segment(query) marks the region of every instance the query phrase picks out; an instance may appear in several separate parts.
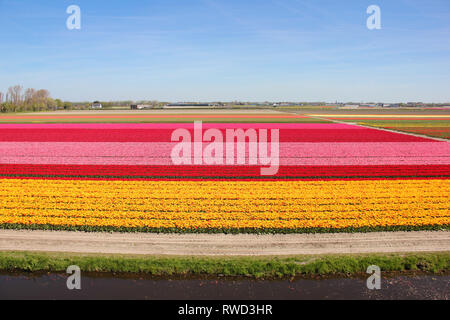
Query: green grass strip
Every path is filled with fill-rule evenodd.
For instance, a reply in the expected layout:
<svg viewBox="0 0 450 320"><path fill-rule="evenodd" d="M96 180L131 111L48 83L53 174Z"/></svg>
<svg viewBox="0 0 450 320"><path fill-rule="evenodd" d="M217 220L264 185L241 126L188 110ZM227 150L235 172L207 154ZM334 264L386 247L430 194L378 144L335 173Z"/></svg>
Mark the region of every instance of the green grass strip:
<svg viewBox="0 0 450 320"><path fill-rule="evenodd" d="M65 272L69 265L78 265L83 272L96 272L146 274L156 276L192 275L201 276L240 276L256 278L278 278L298 276L365 273L368 266L375 265L379 266L383 272L420 271L434 273L448 272L450 268L450 252L438 253L377 254L341 255L274 257L191 257L173 256L169 257L155 256L111 255L85 254L50 253L11 252L0 252L0 270L10 272L15 271L38 272Z"/></svg>
<svg viewBox="0 0 450 320"><path fill-rule="evenodd" d="M160 228L138 227L125 227L103 226L71 226L65 225L33 224L29 225L25 224L0 224L0 229L13 230L42 230L65 231L100 232L140 233L167 233L190 234L204 233L209 234L294 234L301 233L305 234L310 233L355 233L408 231L443 231L450 230L450 224L444 225L401 226L386 226L366 227L352 228L354 227L340 228L299 228L295 229L269 228L194 228Z"/></svg>

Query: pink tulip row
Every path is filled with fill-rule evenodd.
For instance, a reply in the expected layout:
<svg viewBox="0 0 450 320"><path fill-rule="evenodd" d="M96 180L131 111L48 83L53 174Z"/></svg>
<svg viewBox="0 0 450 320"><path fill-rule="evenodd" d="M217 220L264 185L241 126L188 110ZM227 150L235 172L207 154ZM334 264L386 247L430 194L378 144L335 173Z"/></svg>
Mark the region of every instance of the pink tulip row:
<svg viewBox="0 0 450 320"><path fill-rule="evenodd" d="M35 164L58 165L64 164L77 165L149 165L172 166L173 162L168 158L138 158L124 157L114 158L94 157L42 157L38 158L32 157L23 157L19 159L11 157L0 157L0 163L17 164ZM307 159L289 158L282 158L278 161L280 166L345 166L387 165L391 166L402 165L441 165L449 163L438 158L412 157L407 159L400 157L391 157L389 158L348 158L344 159L324 158ZM207 165L205 162L201 165Z"/></svg>
<svg viewBox="0 0 450 320"><path fill-rule="evenodd" d="M117 143L113 142L103 143L68 142L0 142L0 164L50 164L99 165L172 165L171 152L176 143ZM446 142L401 142L381 143L374 142L370 143L280 143L279 150L280 165L405 165L450 164L450 144Z"/></svg>

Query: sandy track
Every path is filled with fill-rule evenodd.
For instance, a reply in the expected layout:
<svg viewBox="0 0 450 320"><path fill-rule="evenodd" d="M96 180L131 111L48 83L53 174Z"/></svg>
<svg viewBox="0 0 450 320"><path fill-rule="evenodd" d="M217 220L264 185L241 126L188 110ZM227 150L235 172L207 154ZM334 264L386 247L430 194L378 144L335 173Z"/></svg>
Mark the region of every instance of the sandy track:
<svg viewBox="0 0 450 320"><path fill-rule="evenodd" d="M172 115L181 114L179 115L188 114L219 114L217 115L226 114L271 114L279 114L284 112L276 110L266 109L164 109L142 110L110 110L107 109L103 110L98 110L52 111L33 113L23 113L17 115L32 116L44 116L55 115L66 116L89 115L109 115L113 114L120 115L120 114L127 115L136 115L137 117L141 115L150 115L154 114L157 115L165 114Z"/></svg>
<svg viewBox="0 0 450 320"><path fill-rule="evenodd" d="M187 234L183 235L171 234L139 234L63 232L45 231L24 231L0 230L0 251L39 251L85 253L134 254L161 255L233 255L237 256L276 255L325 254L361 253L376 253L450 251L450 231L428 232L388 232L357 234L303 234L281 235L259 235Z"/></svg>

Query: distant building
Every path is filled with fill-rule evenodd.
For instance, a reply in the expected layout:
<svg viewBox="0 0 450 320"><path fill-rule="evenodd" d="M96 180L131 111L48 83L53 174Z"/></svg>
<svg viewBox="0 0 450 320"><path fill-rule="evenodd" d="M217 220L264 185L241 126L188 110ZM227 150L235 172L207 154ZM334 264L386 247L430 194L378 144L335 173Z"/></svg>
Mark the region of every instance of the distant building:
<svg viewBox="0 0 450 320"><path fill-rule="evenodd" d="M204 109L213 108L214 106L215 105L209 104L205 104L197 103L199 104L193 103L175 103L173 104L168 104L164 106L164 109Z"/></svg>
<svg viewBox="0 0 450 320"><path fill-rule="evenodd" d="M152 109L153 107L152 105L140 104L133 104L135 105L131 105L131 109L134 110L135 110Z"/></svg>
<svg viewBox="0 0 450 320"><path fill-rule="evenodd" d="M96 101L97 102L94 102L91 106L92 109L102 109L102 104L100 102Z"/></svg>
<svg viewBox="0 0 450 320"><path fill-rule="evenodd" d="M342 109L358 109L360 106L357 104L348 104L344 105L341 107L339 108Z"/></svg>
<svg viewBox="0 0 450 320"><path fill-rule="evenodd" d="M277 102L279 103L275 103L274 102L273 107L286 107L295 105L294 103L284 102ZM271 104L267 104L265 105L269 105Z"/></svg>

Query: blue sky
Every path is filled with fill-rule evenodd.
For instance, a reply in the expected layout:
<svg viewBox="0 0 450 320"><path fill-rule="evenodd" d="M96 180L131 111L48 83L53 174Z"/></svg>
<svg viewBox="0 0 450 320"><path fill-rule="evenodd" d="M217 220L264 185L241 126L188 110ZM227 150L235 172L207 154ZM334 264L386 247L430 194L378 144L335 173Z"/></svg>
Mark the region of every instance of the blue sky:
<svg viewBox="0 0 450 320"><path fill-rule="evenodd" d="M450 0L344 0L159 0L97 1L93 0L65 1L0 0L0 91L5 92L10 85L21 84L25 87L46 88L56 97L74 101L97 100L130 100L152 99L166 101L208 101L212 100L277 101L405 101L450 102ZM382 30L367 30L367 6L377 4L381 8ZM81 8L81 30L66 29L67 7L74 4Z"/></svg>

